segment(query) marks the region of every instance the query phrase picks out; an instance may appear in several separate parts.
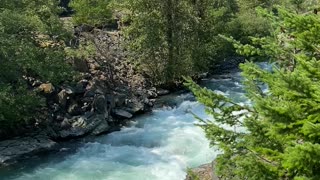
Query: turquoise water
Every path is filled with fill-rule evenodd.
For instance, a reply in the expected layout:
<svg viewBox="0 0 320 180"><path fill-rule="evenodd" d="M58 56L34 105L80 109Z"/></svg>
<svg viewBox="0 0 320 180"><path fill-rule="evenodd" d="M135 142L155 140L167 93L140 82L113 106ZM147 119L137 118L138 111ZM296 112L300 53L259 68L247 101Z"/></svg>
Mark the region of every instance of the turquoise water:
<svg viewBox="0 0 320 180"><path fill-rule="evenodd" d="M209 143L201 129L193 124L197 122L189 112L191 111L203 118L209 118L204 112L204 107L193 99L191 94L174 95L167 96L165 101L171 101L171 104L176 104L176 107L162 106L164 107L154 109L152 113L144 115L135 119L128 127L124 127L121 131L102 136L92 139L88 142L82 142L74 151L61 155L59 153L49 156L43 156L35 161L26 162L14 167L2 174L0 179L29 180L183 180L186 175L186 168L192 167L211 162L216 156L219 151L209 147ZM240 74L236 72L210 78L203 81L203 85L218 92L226 95L239 102L248 103L244 95L242 88Z"/></svg>

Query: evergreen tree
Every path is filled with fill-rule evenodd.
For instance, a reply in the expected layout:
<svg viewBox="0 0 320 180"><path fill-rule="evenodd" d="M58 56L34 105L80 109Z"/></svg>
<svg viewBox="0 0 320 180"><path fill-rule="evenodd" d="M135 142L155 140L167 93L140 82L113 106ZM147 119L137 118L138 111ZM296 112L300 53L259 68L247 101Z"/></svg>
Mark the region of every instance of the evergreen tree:
<svg viewBox="0 0 320 180"><path fill-rule="evenodd" d="M319 124L320 80L319 68L320 48L320 16L312 13L296 14L278 8L276 15L265 12L261 12L270 20L275 30L272 37L253 38L251 45L245 45L235 42L235 46L240 54L252 57L268 57L274 65L271 71L263 69L250 61L241 66L247 96L252 103L252 106L238 104L223 96L215 93L207 89L203 89L190 80L186 83L196 96L198 100L206 106L206 111L214 117L214 121L201 119L199 124L204 130L212 145L220 148L223 152L216 158L217 164L216 173L224 179L248 179L252 180L275 179L315 180L320 178L320 155L319 134L320 128ZM231 127L243 127L246 131L238 131L234 128L225 129L220 125L227 125ZM262 86L268 86L268 91L262 91Z"/></svg>
<svg viewBox="0 0 320 180"><path fill-rule="evenodd" d="M216 0L197 0L199 1L194 1L193 8L196 14L195 16L197 20L197 25L194 27L193 34L195 40L192 49L192 59L196 72L206 71L210 71L213 66L218 63L222 61L226 58L235 55L231 44L225 41L218 36L219 34L234 35L238 33L236 29L235 24L232 23L236 16L238 12L239 8L237 2L233 0L224 1Z"/></svg>

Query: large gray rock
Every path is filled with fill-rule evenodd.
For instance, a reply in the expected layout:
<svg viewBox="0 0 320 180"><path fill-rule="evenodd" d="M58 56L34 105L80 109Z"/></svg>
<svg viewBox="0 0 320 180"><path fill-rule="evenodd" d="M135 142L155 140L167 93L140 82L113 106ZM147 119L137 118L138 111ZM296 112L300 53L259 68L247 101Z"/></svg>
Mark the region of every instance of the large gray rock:
<svg viewBox="0 0 320 180"><path fill-rule="evenodd" d="M87 116L88 115L75 117L72 119L66 121L69 125L69 127L64 129L59 132L59 137L65 139L80 137L90 134L97 135L105 132L109 130L109 126L104 116L104 114L93 114L95 115Z"/></svg>
<svg viewBox="0 0 320 180"><path fill-rule="evenodd" d="M46 136L42 135L36 135L38 136L28 137L22 137L9 140L3 141L0 142L0 166L8 165L9 164L14 163L22 158L38 154L39 153L47 151L52 150L57 146L57 143L51 140Z"/></svg>
<svg viewBox="0 0 320 180"><path fill-rule="evenodd" d="M108 132L108 131L110 128L110 127L107 121L103 120L101 120L101 121L97 126L91 133L91 135L98 135Z"/></svg>
<svg viewBox="0 0 320 180"><path fill-rule="evenodd" d="M156 88L152 88L146 91L147 98L156 98L158 96Z"/></svg>
<svg viewBox="0 0 320 180"><path fill-rule="evenodd" d="M115 116L119 117L117 118L125 119L129 119L133 117L133 115L131 113L121 109L115 109L114 112Z"/></svg>
<svg viewBox="0 0 320 180"><path fill-rule="evenodd" d="M126 111L130 112L132 114L136 114L144 111L144 107L145 107L143 100L140 100L136 98L133 98L129 100L126 103Z"/></svg>
<svg viewBox="0 0 320 180"><path fill-rule="evenodd" d="M124 106L123 105L125 104L126 96L127 95L119 93L115 95L114 96L115 105L118 107Z"/></svg>
<svg viewBox="0 0 320 180"><path fill-rule="evenodd" d="M96 96L95 97L93 102L93 106L95 110L98 114L105 114L107 111L107 103L106 99L104 95L98 95Z"/></svg>

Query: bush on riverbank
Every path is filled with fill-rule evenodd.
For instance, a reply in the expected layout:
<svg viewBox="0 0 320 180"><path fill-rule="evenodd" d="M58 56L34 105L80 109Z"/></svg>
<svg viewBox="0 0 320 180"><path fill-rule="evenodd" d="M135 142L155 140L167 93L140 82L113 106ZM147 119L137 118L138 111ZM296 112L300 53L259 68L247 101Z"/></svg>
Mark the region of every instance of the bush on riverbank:
<svg viewBox="0 0 320 180"><path fill-rule="evenodd" d="M0 57L1 61L0 72L0 121L1 131L8 131L30 123L35 121L38 113L36 110L45 105L45 101L32 90L31 79L36 78L40 81L44 82L49 81L53 83L59 83L68 79L72 73L70 66L66 63L64 51L61 46L68 35L64 29L58 17L59 9L55 0L33 1L34 0L18 1L13 1L2 1L0 5Z"/></svg>

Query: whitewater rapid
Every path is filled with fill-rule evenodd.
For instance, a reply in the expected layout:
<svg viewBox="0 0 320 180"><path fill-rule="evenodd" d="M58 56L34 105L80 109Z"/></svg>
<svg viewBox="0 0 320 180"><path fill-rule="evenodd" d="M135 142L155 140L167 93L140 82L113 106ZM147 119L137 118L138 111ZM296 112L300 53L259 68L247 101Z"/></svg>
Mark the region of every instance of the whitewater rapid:
<svg viewBox="0 0 320 180"><path fill-rule="evenodd" d="M26 164L18 169L11 170L11 172L0 176L4 180L8 179L13 180L184 180L186 175L186 169L189 167L195 167L202 164L211 162L218 154L217 150L209 146L209 143L201 129L194 125L197 121L189 112L191 111L202 118L209 118L204 111L204 107L192 98L191 93L175 95L167 96L165 101L169 101L177 106L173 107L163 105L158 108L154 109L152 113L135 118L128 127L124 127L121 131L98 137L88 142L83 143L73 152L58 158L54 157L30 167ZM213 77L203 81L202 85L230 97L238 102L244 103L248 103L243 92L240 73L234 72L232 73Z"/></svg>

